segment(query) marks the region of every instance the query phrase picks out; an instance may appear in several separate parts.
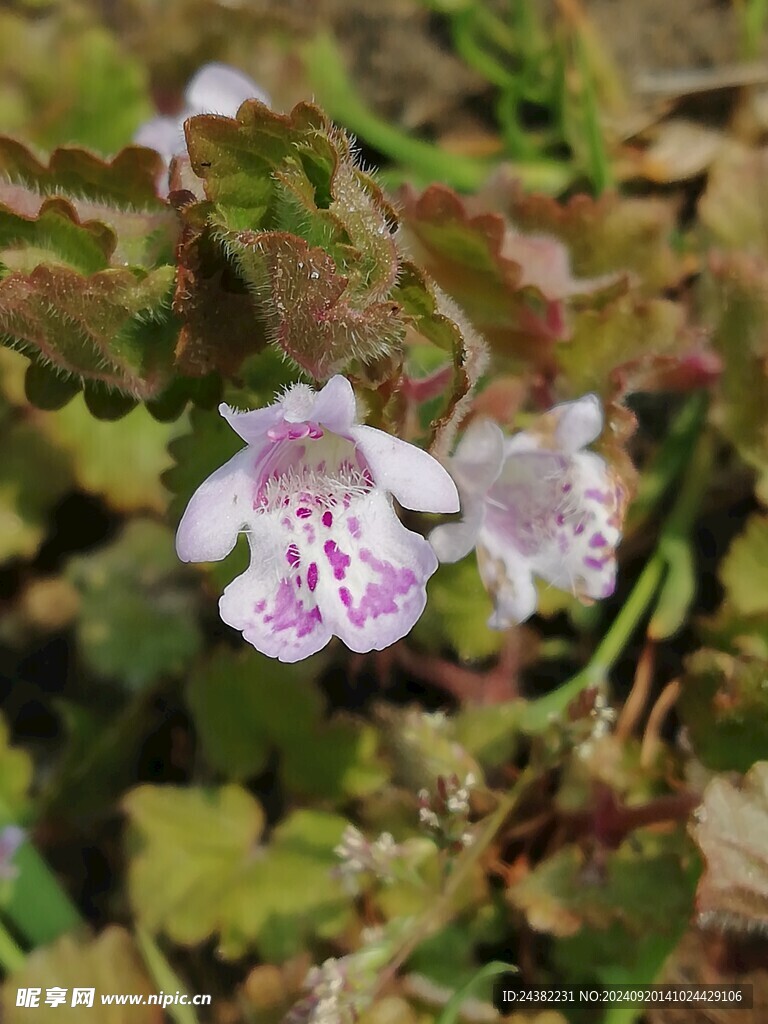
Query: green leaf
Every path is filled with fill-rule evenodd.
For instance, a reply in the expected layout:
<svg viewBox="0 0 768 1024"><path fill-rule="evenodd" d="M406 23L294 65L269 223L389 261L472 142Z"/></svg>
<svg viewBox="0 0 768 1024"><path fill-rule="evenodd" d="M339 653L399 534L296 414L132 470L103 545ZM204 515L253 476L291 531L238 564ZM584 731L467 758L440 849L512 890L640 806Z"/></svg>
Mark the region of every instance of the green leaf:
<svg viewBox="0 0 768 1024"><path fill-rule="evenodd" d="M475 973L473 977L454 993L437 1019L436 1024L456 1024L461 1014L463 1004L479 985L489 979L505 973L511 973L517 969L513 966L496 960L486 964Z"/></svg>
<svg viewBox="0 0 768 1024"><path fill-rule="evenodd" d="M100 550L70 559L65 574L78 590L81 599L77 627L78 644L91 670L102 676L118 678L136 690L165 675L181 673L198 652L201 645L194 593L189 584L190 577L177 559L171 532L166 528L149 520L133 519L115 541Z"/></svg>
<svg viewBox="0 0 768 1024"><path fill-rule="evenodd" d="M28 273L41 263L59 264L89 274L106 269L115 246L114 236L105 226L94 222L82 224L75 210L65 201L55 198L38 201L39 211L34 218L16 214L8 204L13 200L8 195L9 187L5 186L0 192L0 249L0 260L5 272L14 271Z"/></svg>
<svg viewBox="0 0 768 1024"><path fill-rule="evenodd" d="M483 777L477 762L454 737L452 721L440 713L430 714L413 709L381 706L378 711L383 746L390 756L395 782L415 792L423 788L434 790L437 777L457 775L461 781L470 773L479 781Z"/></svg>
<svg viewBox="0 0 768 1024"><path fill-rule="evenodd" d="M69 402L80 389L80 384L78 380L55 370L51 367L36 361L31 361L27 368L24 381L26 397L29 403L42 410L53 411L60 409Z"/></svg>
<svg viewBox="0 0 768 1024"><path fill-rule="evenodd" d="M617 384L624 390L649 390L649 382L645 379L639 387L632 387L631 374L658 364L662 370L667 369L665 361L669 358L683 358L683 330L685 314L682 306L666 299L639 300L632 296L624 296L600 310L581 310L573 315L573 334L568 344L558 347L557 358L571 394L579 395L593 390L607 397L615 392ZM629 380L621 379L629 372Z"/></svg>
<svg viewBox="0 0 768 1024"><path fill-rule="evenodd" d="M52 152L47 165L43 164L21 143L14 139L0 136L0 168L5 179L18 187L13 189L4 184L0 199L21 215L36 216L41 196L72 196L67 201L88 220L96 219L91 210L109 210L115 217L128 206L170 216L167 205L157 196L156 181L163 168L162 158L153 150L129 146L110 158L104 159L86 150L68 146L59 147Z"/></svg>
<svg viewBox="0 0 768 1024"><path fill-rule="evenodd" d="M744 460L762 475L768 470L768 436L765 429L765 410L768 405L768 373L765 366L768 353L768 261L742 251L713 254L710 258L709 275L703 279L703 320L714 325L712 343L723 362L720 386L716 392L713 419Z"/></svg>
<svg viewBox="0 0 768 1024"><path fill-rule="evenodd" d="M427 650L436 652L452 648L462 660L474 660L489 657L498 651L504 642L504 634L489 628L487 622L492 612L492 603L483 586L478 573L474 555L457 563L440 565L428 585L428 602L424 613L412 631L413 639Z"/></svg>
<svg viewBox="0 0 768 1024"><path fill-rule="evenodd" d="M768 761L761 761L753 766L741 784L735 783L726 777L715 777L707 786L691 832L706 859L706 866L697 891L697 906L700 922L726 929L765 935L768 930Z"/></svg>
<svg viewBox="0 0 768 1024"><path fill-rule="evenodd" d="M686 620L696 592L696 574L692 547L689 539L675 536L666 538L662 543L662 553L667 563L666 574L648 628L648 638L657 641L667 639L677 633Z"/></svg>
<svg viewBox="0 0 768 1024"><path fill-rule="evenodd" d="M591 877L584 852L575 845L566 846L541 862L527 875L508 890L509 901L524 912L531 928L561 937L575 935L582 927L607 928L614 923L620 923L635 934L673 931L681 917L688 915L695 881L693 866L680 848L679 836L665 841L641 831L634 833L632 843L626 842L616 851L608 855L602 877Z"/></svg>
<svg viewBox="0 0 768 1024"><path fill-rule="evenodd" d="M520 725L524 704L520 699L502 703L488 704L466 704L451 718L456 741L485 768L495 768L512 762L519 750L522 737Z"/></svg>
<svg viewBox="0 0 768 1024"><path fill-rule="evenodd" d="M9 742L9 731L4 718L0 715L0 828L12 821L17 821L23 818L27 809L27 796L32 780L33 767L31 759L27 753L20 748L11 746Z"/></svg>
<svg viewBox="0 0 768 1024"><path fill-rule="evenodd" d="M257 846L265 823L259 804L243 789L232 785L213 790L142 786L128 795L123 803L133 825L136 847L129 866L129 884L132 902L142 924L152 932L163 931L176 942L191 946L217 933L224 956L236 956L257 944L266 960L281 961L299 950L305 939L313 933L331 936L344 926L349 900L330 872L337 860L333 850L346 824L345 819L321 812L297 811L277 825L267 846Z"/></svg>
<svg viewBox="0 0 768 1024"><path fill-rule="evenodd" d="M435 185L418 196L408 193L403 214L403 229L416 260L461 307L494 350L511 357L540 359L549 353L552 343L565 335L562 302L566 297L561 272L567 257L562 246L552 241L549 261L537 256L539 266L557 267L545 280L537 278L535 286L525 281L526 269L520 260L506 251L513 232L499 214L470 215L460 197L445 187Z"/></svg>
<svg viewBox="0 0 768 1024"><path fill-rule="evenodd" d="M138 407L116 422L98 421L89 413L82 396L78 396L64 408L55 412L37 414L35 420L41 432L53 444L71 457L74 476L82 489L105 498L112 507L122 511L152 510L165 512L170 496L159 477L172 462L167 450L168 442L178 436L185 427L184 419L171 424L159 423L142 406Z"/></svg>
<svg viewBox="0 0 768 1024"><path fill-rule="evenodd" d="M76 142L103 152L113 152L129 142L138 125L153 114L147 88L146 73L139 60L130 56L121 46L120 37L98 22L98 15L79 5L51 4L36 10L24 10L22 6L3 12L0 18L0 62L3 72L0 82L5 99L0 118L7 132L19 133L47 149L61 141ZM7 101L10 96L16 100L15 106Z"/></svg>
<svg viewBox="0 0 768 1024"><path fill-rule="evenodd" d="M133 940L127 931L112 924L101 932L97 938L64 936L53 944L33 951L26 960L23 967L8 978L3 989L3 1019L10 1024L19 1024L52 1011L44 1005L45 987L41 997L41 1008L30 1015L30 1009L16 1006L17 990L48 985L61 987L67 994L66 1001L55 1008L56 1016L63 1024L80 1024L84 1015L82 1006L70 1007L71 993L74 988L95 989L97 1001L102 993L133 993L145 999L158 991L149 978ZM114 1005L98 1007L99 1024L160 1024L164 1015L159 1006L150 1005L126 1007Z"/></svg>
<svg viewBox="0 0 768 1024"><path fill-rule="evenodd" d="M768 612L768 516L754 515L747 522L745 529L732 543L719 568L719 577L725 589L727 601L736 613L746 616Z"/></svg>
<svg viewBox="0 0 768 1024"><path fill-rule="evenodd" d="M63 266L37 265L29 274L14 271L0 280L0 332L9 343L52 364L65 372L96 381L139 398L152 398L163 390L171 373L175 335L169 309L174 272L172 267L161 268L145 276L137 276L127 270L104 270L86 277Z"/></svg>
<svg viewBox="0 0 768 1024"><path fill-rule="evenodd" d="M268 232L241 232L224 237L226 248L253 292L266 292L270 299L260 309L267 333L295 363L317 380L325 380L355 361L365 364L384 358L399 347L405 328L398 304L392 301L361 302L349 289L349 278L338 271L333 259L323 249L310 247L300 238L286 233Z"/></svg>
<svg viewBox="0 0 768 1024"><path fill-rule="evenodd" d="M596 199L580 192L565 202L543 195L526 193L513 185L502 198L502 205L514 225L521 231L552 236L565 243L571 258L574 278L590 278L622 271L631 271L633 292L649 298L679 282L686 270L684 261L674 252L672 244L677 226L676 203L663 198L628 196L610 192Z"/></svg>
<svg viewBox="0 0 768 1024"><path fill-rule="evenodd" d="M16 423L0 425L0 434L4 453L0 470L0 564L12 558L30 558L35 555L46 533L49 511L65 492L71 483L71 473L66 459L29 424Z"/></svg>
<svg viewBox="0 0 768 1024"><path fill-rule="evenodd" d="M706 241L724 248L757 253L768 259L768 235L763 219L755 216L755 210L763 209L767 200L764 156L763 151L729 140L727 145L721 146L719 154L711 168L707 180L707 186L699 201L698 214Z"/></svg>
<svg viewBox="0 0 768 1024"><path fill-rule="evenodd" d="M735 656L703 648L687 659L678 706L679 713L687 728L696 756L709 768L720 771L732 770L745 771L765 753L768 742L768 689L764 683L768 674L768 660L746 656Z"/></svg>
<svg viewBox="0 0 768 1024"><path fill-rule="evenodd" d="M318 192L319 205L327 206L330 196L330 181L339 155L329 137L330 125L324 114L311 104L299 104L288 116L275 113L256 100L250 100L240 108L237 119L208 115L194 117L187 124L187 143L193 169L205 182L207 196L216 203L229 231L259 228L276 198L278 185L272 173L286 161L299 160Z"/></svg>
<svg viewBox="0 0 768 1024"><path fill-rule="evenodd" d="M322 656L296 666L285 665L247 650L235 654L220 650L193 674L187 697L205 753L212 766L230 779L245 779L262 771L271 752L279 751L281 771L286 786L293 792L339 799L363 795L382 786L387 775L376 759L377 749L375 730L351 720L324 721L324 702L313 681L325 662Z"/></svg>

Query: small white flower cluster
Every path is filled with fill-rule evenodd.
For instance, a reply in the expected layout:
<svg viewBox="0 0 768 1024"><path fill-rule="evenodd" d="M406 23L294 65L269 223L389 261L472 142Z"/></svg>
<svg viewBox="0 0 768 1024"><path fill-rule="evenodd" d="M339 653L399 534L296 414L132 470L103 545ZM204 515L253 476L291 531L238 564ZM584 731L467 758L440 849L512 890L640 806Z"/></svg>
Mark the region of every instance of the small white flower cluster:
<svg viewBox="0 0 768 1024"><path fill-rule="evenodd" d="M284 1019L284 1024L355 1024L359 1017L360 1008L365 999L356 989L350 977L350 965L355 961L352 956L338 958L328 958L322 965L312 967L305 978L304 987L308 992L307 996L291 1009Z"/></svg>
<svg viewBox="0 0 768 1024"><path fill-rule="evenodd" d="M361 875L369 874L382 881L389 882L394 880L393 864L403 855L403 849L389 832L385 832L372 842L366 838L360 830L350 824L346 828L339 843L333 850L342 862L335 871L353 893L359 892Z"/></svg>
<svg viewBox="0 0 768 1024"><path fill-rule="evenodd" d="M589 713L589 734L576 748L578 755L585 760L589 759L594 751L595 743L610 733L617 717L617 711L608 704L604 693L597 691L595 695L593 705Z"/></svg>
<svg viewBox="0 0 768 1024"><path fill-rule="evenodd" d="M446 776L438 776L436 795L432 797L427 789L421 789L418 795L420 824L431 833L432 838L440 845L457 849L471 845L474 840L474 833L466 827L470 811L470 791L477 781L473 773L468 773L462 782L457 775Z"/></svg>

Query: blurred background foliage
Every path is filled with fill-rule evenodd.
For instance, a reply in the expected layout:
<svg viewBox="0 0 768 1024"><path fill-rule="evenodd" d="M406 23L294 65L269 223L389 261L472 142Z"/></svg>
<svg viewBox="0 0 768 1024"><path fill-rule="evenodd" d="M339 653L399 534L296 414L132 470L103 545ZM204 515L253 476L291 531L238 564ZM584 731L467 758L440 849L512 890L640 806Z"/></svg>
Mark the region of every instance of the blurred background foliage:
<svg viewBox="0 0 768 1024"><path fill-rule="evenodd" d="M214 994L210 1009L173 1008L174 1024L272 1024L301 999L307 969L329 957L368 956L366 1024L439 1022L452 993L492 960L518 965L528 982L750 981L758 1008L739 1021L765 1019L768 909L768 253L766 5L760 1L290 0L15 0L0 7L0 332L9 346L0 350L0 825L21 824L29 835L0 879L5 1020L81 1019L77 1008L17 1009L19 985L84 985L118 993L183 989ZM632 492L617 595L596 607L542 588L540 615L505 635L486 628L490 605L471 559L435 573L425 614L407 640L366 658L335 646L297 666L278 665L246 647L217 619L216 596L246 560L244 545L219 565L189 568L175 558L173 531L193 489L240 446L214 409L221 398L246 407L264 404L302 368L318 378L319 345L297 309L288 314L288 351L271 348L248 289L259 272L238 240L275 223L313 252L329 289L345 274L367 319L350 372L378 424L424 442L440 437L469 388L474 338L481 331L493 356L472 405L512 429L554 402L597 391L609 414L601 449ZM213 59L251 74L283 114L309 98L355 138L367 175L350 171L348 144L313 107L278 121L258 109L223 127L202 117L189 129L191 157L168 204L156 191L163 167L150 151L124 148L153 112L178 112L188 78ZM367 877L350 893L336 849L351 822L371 838L389 831L409 851L396 878ZM420 826L419 793L475 776L457 835ZM94 1021L156 1024L160 1012L150 1007L89 1010ZM296 150L326 205L307 201L285 158ZM463 1007L463 1020L495 1020L486 983ZM596 1019L565 1010L525 1016L542 1024ZM395 241L366 235L370 216L400 227ZM605 1011L604 1024L641 1019L641 1011ZM381 316L382 295L403 313L395 326ZM428 381L448 366L450 385L432 395ZM648 1024L675 1024L677 1011L653 1010ZM349 360L338 335L321 355ZM726 1010L684 1019L727 1023ZM446 319L443 292L464 311ZM464 826L476 843L457 851ZM229 232L225 256L214 233Z"/></svg>

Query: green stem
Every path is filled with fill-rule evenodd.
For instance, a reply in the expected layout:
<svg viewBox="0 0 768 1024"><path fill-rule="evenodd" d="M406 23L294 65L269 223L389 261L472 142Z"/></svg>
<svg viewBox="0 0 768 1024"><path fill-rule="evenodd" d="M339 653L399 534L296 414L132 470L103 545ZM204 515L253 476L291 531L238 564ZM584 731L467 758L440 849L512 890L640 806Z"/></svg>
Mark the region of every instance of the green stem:
<svg viewBox="0 0 768 1024"><path fill-rule="evenodd" d="M665 566L665 560L658 547L647 563L619 614L598 646L587 666L556 690L545 696L529 702L522 714L520 726L523 731L534 733L540 731L552 717L562 713L568 705L583 690L591 686L601 685L632 636L639 623L648 610L662 582Z"/></svg>
<svg viewBox="0 0 768 1024"><path fill-rule="evenodd" d="M186 987L171 966L149 932L138 926L135 932L136 939L146 965L153 979L160 991L168 993L176 991L186 993ZM167 1012L177 1024L198 1024L198 1019L191 1005L175 1005L165 1008Z"/></svg>
<svg viewBox="0 0 768 1024"><path fill-rule="evenodd" d="M480 823L472 845L465 849L456 860L453 871L441 893L419 918L414 923L393 955L386 970L378 977L377 990L383 989L418 946L443 924L450 915L457 894L470 877L483 854L493 841L502 826L537 773L532 766L528 766L520 775L511 790L501 797L495 810Z"/></svg>
<svg viewBox="0 0 768 1024"><path fill-rule="evenodd" d="M7 975L20 970L24 963L25 959L25 954L8 931L0 919L0 967L2 967L4 974Z"/></svg>
<svg viewBox="0 0 768 1024"><path fill-rule="evenodd" d="M644 471L638 492L630 508L625 529L625 537L638 531L649 519L673 483L681 474L703 424L709 399L705 392L697 392L689 398L673 422L651 465Z"/></svg>
<svg viewBox="0 0 768 1024"><path fill-rule="evenodd" d="M439 181L463 191L477 191L495 168L495 163L448 152L439 147L415 138L378 117L360 98L345 70L342 58L333 39L327 35L317 35L307 47L306 56L310 77L320 102L330 116L392 160L405 166L428 181ZM534 162L515 164L513 169L525 188L554 193L561 191L570 181L573 172L561 163L542 159Z"/></svg>

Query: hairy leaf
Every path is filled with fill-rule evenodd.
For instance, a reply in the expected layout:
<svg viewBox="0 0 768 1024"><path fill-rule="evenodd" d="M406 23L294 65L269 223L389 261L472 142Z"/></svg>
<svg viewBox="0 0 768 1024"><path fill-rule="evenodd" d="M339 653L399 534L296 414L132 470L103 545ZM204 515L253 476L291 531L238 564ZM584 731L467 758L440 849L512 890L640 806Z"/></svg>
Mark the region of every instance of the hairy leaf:
<svg viewBox="0 0 768 1024"><path fill-rule="evenodd" d="M575 846L566 846L540 863L527 875L507 892L511 903L525 912L529 925L536 930L563 937L576 934L583 924L602 929L617 921L639 934L651 929L663 932L671 927L687 913L691 896L691 879L678 851L638 832L633 843L626 843L608 857L604 868L590 867L583 852Z"/></svg>
<svg viewBox="0 0 768 1024"><path fill-rule="evenodd" d="M139 398L150 398L159 394L169 380L173 355L174 333L169 321L170 291L173 281L173 269L169 266L139 277L126 270L104 270L87 277L62 266L39 265L29 273L14 272L0 279L0 334L6 341L68 373L101 383Z"/></svg>
<svg viewBox="0 0 768 1024"><path fill-rule="evenodd" d="M740 931L756 931L765 936L768 926L768 762L762 761L753 766L741 785L736 784L726 777L715 777L706 788L692 833L706 860L706 867L697 891L697 907L701 924Z"/></svg>
<svg viewBox="0 0 768 1024"><path fill-rule="evenodd" d="M720 771L732 770L745 771L764 754L768 740L768 662L763 658L729 654L702 648L688 658L678 706L680 715L688 730L696 756L709 768Z"/></svg>

